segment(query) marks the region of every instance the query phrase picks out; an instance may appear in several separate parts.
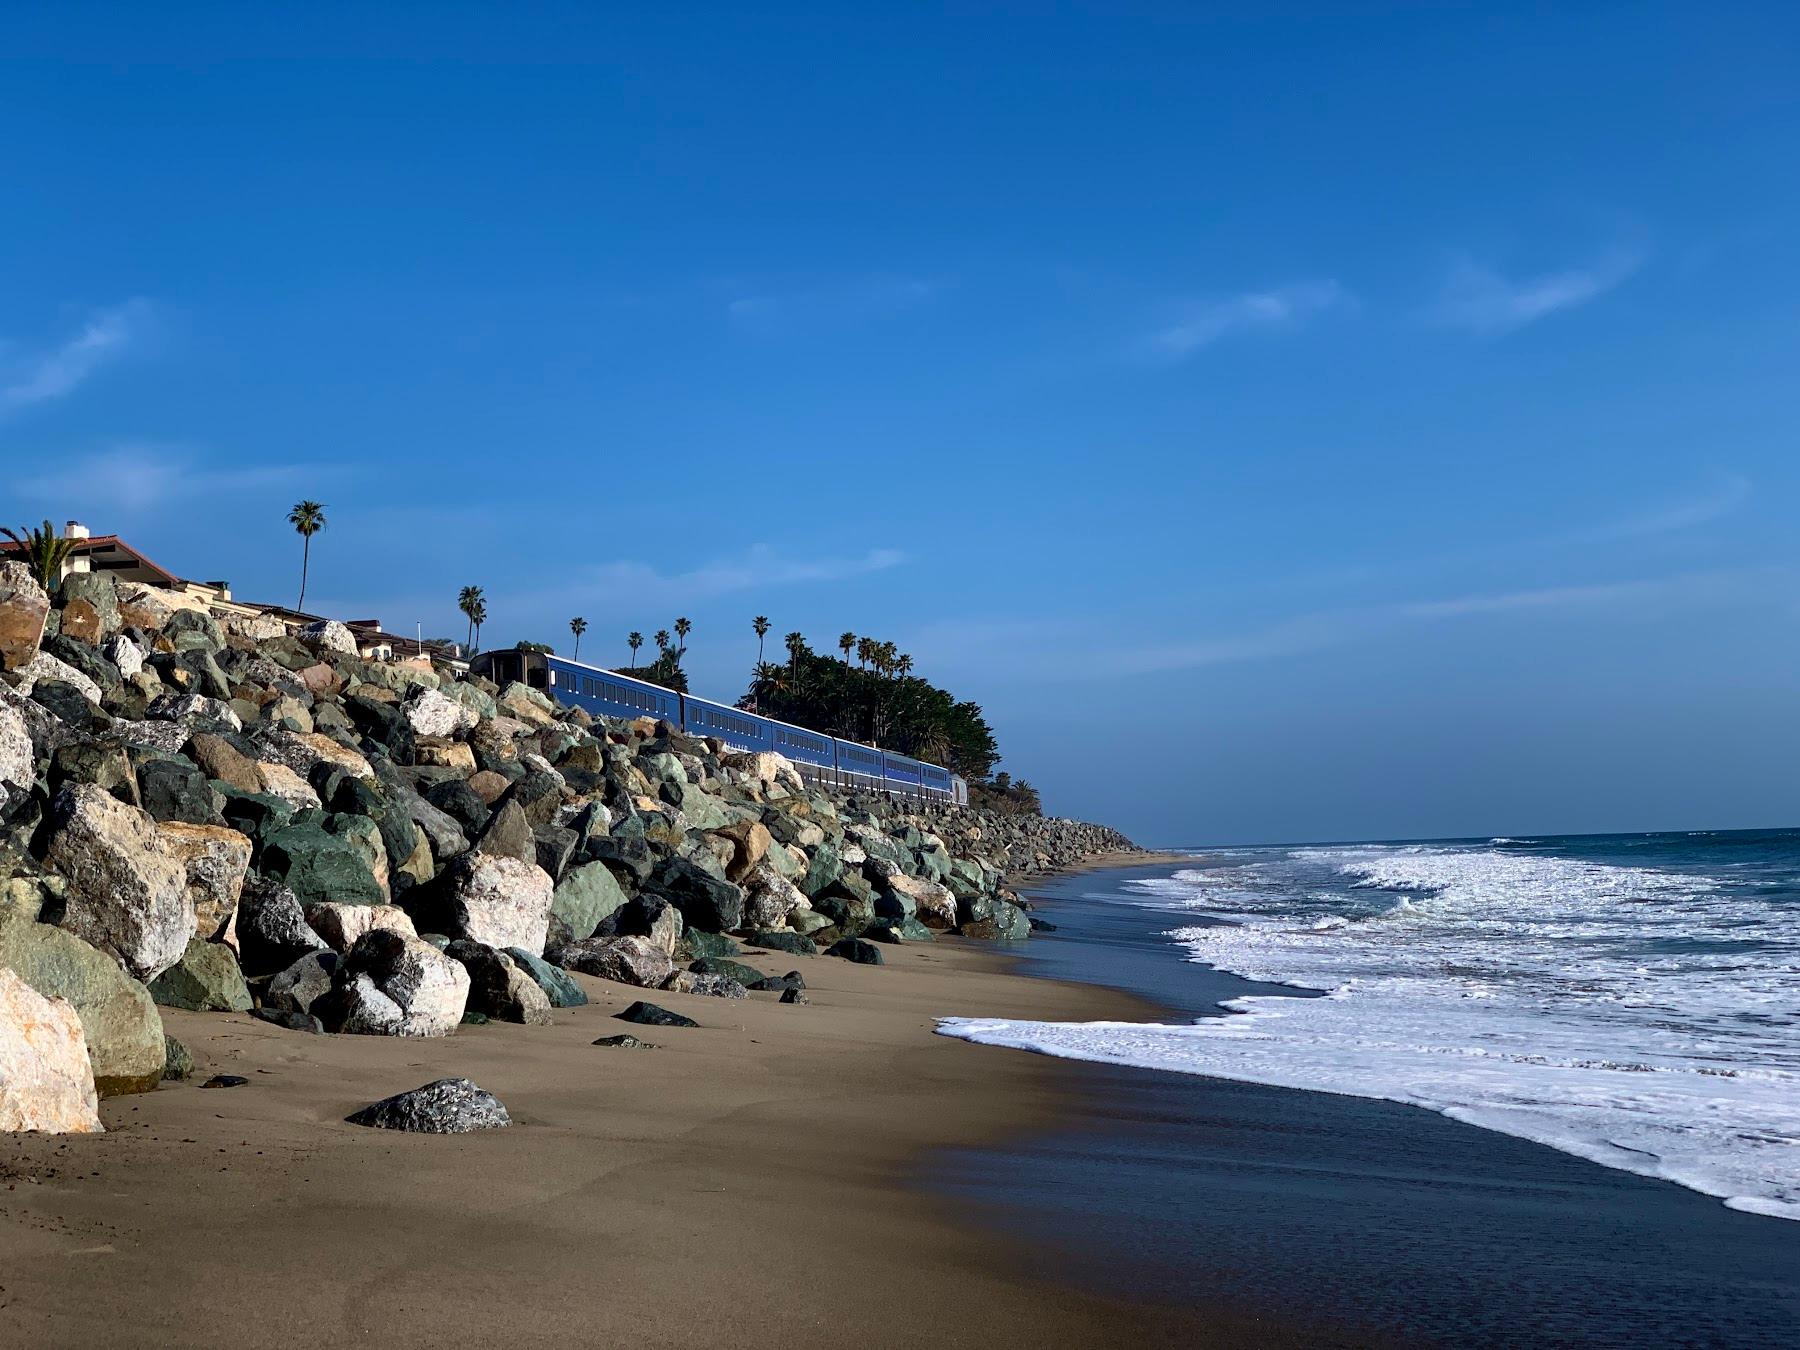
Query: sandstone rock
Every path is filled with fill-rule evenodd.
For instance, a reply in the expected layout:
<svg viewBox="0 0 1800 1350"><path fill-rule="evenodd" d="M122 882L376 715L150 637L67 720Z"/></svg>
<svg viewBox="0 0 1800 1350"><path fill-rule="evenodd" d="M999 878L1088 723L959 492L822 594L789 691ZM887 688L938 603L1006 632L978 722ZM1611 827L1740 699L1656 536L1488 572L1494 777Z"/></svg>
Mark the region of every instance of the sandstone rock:
<svg viewBox="0 0 1800 1350"><path fill-rule="evenodd" d="M196 930L197 921L184 862L164 840L156 823L145 812L119 802L95 786L71 784L57 796L51 811L46 862L69 880L68 903L61 925L98 948L115 955L131 975L147 981L178 961Z"/></svg>
<svg viewBox="0 0 1800 1350"><path fill-rule="evenodd" d="M548 726L555 721L554 706L546 695L524 684L515 681L507 685L497 700L499 710L523 722L537 726Z"/></svg>
<svg viewBox="0 0 1800 1350"><path fill-rule="evenodd" d="M674 970L670 955L644 937L625 937L591 938L565 944L549 953L549 959L561 967L621 983L648 988L659 988Z"/></svg>
<svg viewBox="0 0 1800 1350"><path fill-rule="evenodd" d="M778 930L786 925L790 916L795 910L809 907L806 897L800 890L765 861L750 874L745 883L746 895L742 925L752 930Z"/></svg>
<svg viewBox="0 0 1800 1350"><path fill-rule="evenodd" d="M358 655L355 639L350 630L342 623L331 620L319 620L298 630L294 635L298 640L316 653L332 652L353 657Z"/></svg>
<svg viewBox="0 0 1800 1350"><path fill-rule="evenodd" d="M493 1019L530 1025L548 1025L552 1021L550 1001L544 989L506 953L465 939L451 942L445 954L465 967L470 977L469 1007Z"/></svg>
<svg viewBox="0 0 1800 1350"><path fill-rule="evenodd" d="M181 960L157 976L149 985L151 995L159 1005L197 1011L245 1012L252 1008L252 999L232 951L222 944L196 940L189 943Z"/></svg>
<svg viewBox="0 0 1800 1350"><path fill-rule="evenodd" d="M463 1018L471 983L464 967L425 941L377 929L364 935L338 962L331 993L313 1004L311 1010L331 1031L416 1036L449 1035ZM371 996L371 989L357 986L360 979L398 1010L398 1020L387 1019L385 1007ZM380 1012L374 1019L365 1016L372 1003Z"/></svg>
<svg viewBox="0 0 1800 1350"><path fill-rule="evenodd" d="M348 1122L374 1128L442 1134L471 1132L484 1129L507 1127L512 1121L501 1101L464 1078L443 1078L416 1089L378 1101L348 1117Z"/></svg>
<svg viewBox="0 0 1800 1350"><path fill-rule="evenodd" d="M103 1130L97 1111L97 1096L80 1018L67 1000L46 998L13 971L0 967L0 1132L94 1133Z"/></svg>
<svg viewBox="0 0 1800 1350"><path fill-rule="evenodd" d="M495 858L472 852L454 861L434 885L439 889L440 920L433 928L498 948L517 946L541 953L546 943L553 896L552 880L539 866L512 858Z"/></svg>
<svg viewBox="0 0 1800 1350"><path fill-rule="evenodd" d="M362 904L319 902L303 907L307 923L334 952L345 953L366 933L380 930L416 938L418 934L411 918L403 908L389 904Z"/></svg>
<svg viewBox="0 0 1800 1350"><path fill-rule="evenodd" d="M195 910L198 937L207 941L221 941L236 949L235 917L251 857L251 841L237 831L218 826L165 820L157 826L159 835L184 868L188 896Z"/></svg>
<svg viewBox="0 0 1800 1350"><path fill-rule="evenodd" d="M717 836L730 840L734 846L733 855L726 871L726 879L742 885L763 862L773 841L768 830L760 821L745 820L736 822L715 832Z"/></svg>
<svg viewBox="0 0 1800 1350"><path fill-rule="evenodd" d="M475 710L433 689L415 689L403 705L403 714L417 736L453 738L475 726L480 719Z"/></svg>
<svg viewBox="0 0 1800 1350"><path fill-rule="evenodd" d="M22 671L38 653L50 607L49 596L23 563L0 561L0 670Z"/></svg>

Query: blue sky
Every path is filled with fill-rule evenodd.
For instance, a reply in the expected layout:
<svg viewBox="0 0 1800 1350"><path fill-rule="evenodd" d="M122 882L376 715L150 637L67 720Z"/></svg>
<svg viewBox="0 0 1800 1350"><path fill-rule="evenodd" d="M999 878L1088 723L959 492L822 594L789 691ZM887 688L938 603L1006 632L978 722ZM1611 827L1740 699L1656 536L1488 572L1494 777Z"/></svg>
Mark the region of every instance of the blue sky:
<svg viewBox="0 0 1800 1350"><path fill-rule="evenodd" d="M1800 550L1795 549L1800 23L1788 5L1142 5L661 8L653 16L593 5L318 7L282 18L241 6L9 8L0 20L0 101L8 130L0 247L0 517L80 517L191 577L229 579L241 597L293 603L300 551L282 516L301 494L327 502L308 607L458 634L457 588L487 588L490 641L565 640L570 615L590 620L583 655L623 660L623 634L691 615L697 688L740 693L759 611L826 644L845 628L897 640L925 672L988 708L1012 771L1041 785L1051 809L1112 821L1158 843L1800 824Z"/></svg>

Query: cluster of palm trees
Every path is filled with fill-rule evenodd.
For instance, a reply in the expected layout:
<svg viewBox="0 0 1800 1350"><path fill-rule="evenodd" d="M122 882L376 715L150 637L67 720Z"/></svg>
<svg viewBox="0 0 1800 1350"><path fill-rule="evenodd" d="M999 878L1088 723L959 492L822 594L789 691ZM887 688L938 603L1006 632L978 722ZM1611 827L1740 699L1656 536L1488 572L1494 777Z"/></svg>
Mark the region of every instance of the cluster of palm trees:
<svg viewBox="0 0 1800 1350"><path fill-rule="evenodd" d="M483 587L470 585L462 588L459 595L458 608L468 620L468 647L471 652L478 649L480 630L488 616Z"/></svg>

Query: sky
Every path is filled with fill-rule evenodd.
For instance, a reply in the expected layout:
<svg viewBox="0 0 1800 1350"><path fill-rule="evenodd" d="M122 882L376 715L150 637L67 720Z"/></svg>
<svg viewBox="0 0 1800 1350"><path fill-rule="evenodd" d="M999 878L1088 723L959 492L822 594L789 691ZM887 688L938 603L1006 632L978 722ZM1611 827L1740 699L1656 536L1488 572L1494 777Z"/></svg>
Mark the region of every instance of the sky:
<svg viewBox="0 0 1800 1350"><path fill-rule="evenodd" d="M1798 317L1800 313L1800 10L1695 4L399 5L343 7L7 5L0 17L0 520L80 519L190 578L229 580L240 599L295 603L301 548L284 515L301 496L325 502L307 608L459 637L458 589L479 583L490 598L486 645L569 640L569 617L589 620L582 657L623 663L625 634L689 617L695 690L734 699L755 657L754 614L827 648L844 629L896 641L925 675L985 707L1011 772L1040 786L1047 807L1170 844L1800 825Z"/></svg>

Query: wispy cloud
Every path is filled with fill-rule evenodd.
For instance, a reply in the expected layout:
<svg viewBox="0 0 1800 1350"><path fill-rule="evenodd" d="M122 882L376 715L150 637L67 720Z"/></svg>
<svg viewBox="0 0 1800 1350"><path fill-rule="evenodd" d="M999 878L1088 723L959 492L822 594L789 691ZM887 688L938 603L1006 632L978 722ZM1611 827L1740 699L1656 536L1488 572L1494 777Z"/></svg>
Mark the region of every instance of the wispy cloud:
<svg viewBox="0 0 1800 1350"><path fill-rule="evenodd" d="M73 513L141 512L179 501L202 499L221 502L247 492L316 480L331 470L314 465L272 464L220 467L197 463L194 454L181 448L155 444L125 443L88 455L61 461L55 469L25 478L16 485L22 498L51 502Z"/></svg>
<svg viewBox="0 0 1800 1350"><path fill-rule="evenodd" d="M103 365L124 353L144 332L152 315L148 301L137 299L89 315L77 333L54 346L15 356L8 354L0 358L0 417L33 405L60 399L70 394Z"/></svg>
<svg viewBox="0 0 1800 1350"><path fill-rule="evenodd" d="M1656 535L1692 529L1715 522L1732 514L1748 501L1751 494L1751 481L1741 475L1731 474L1712 490L1679 502L1674 502L1626 516L1597 528L1585 537L1591 540L1612 540Z"/></svg>
<svg viewBox="0 0 1800 1350"><path fill-rule="evenodd" d="M890 318L926 306L942 296L946 283L931 279L880 274L846 281L810 286L743 289L726 303L726 313L734 327L757 336L779 336L806 329Z"/></svg>
<svg viewBox="0 0 1800 1350"><path fill-rule="evenodd" d="M1638 247L1617 246L1585 265L1529 277L1510 278L1465 256L1454 264L1429 315L1435 322L1481 335L1502 335L1555 314L1583 306L1622 284L1647 261L1648 252Z"/></svg>
<svg viewBox="0 0 1800 1350"><path fill-rule="evenodd" d="M1232 334L1247 331L1269 331L1297 328L1321 313L1354 305L1353 296L1335 280L1301 282L1187 305L1175 321L1151 334L1146 345L1151 354L1166 360L1180 360Z"/></svg>
<svg viewBox="0 0 1800 1350"><path fill-rule="evenodd" d="M782 555L765 546L759 546L738 557L717 560L683 572L662 572L650 564L634 561L616 561L600 565L586 572L581 584L584 590L629 595L635 604L693 600L748 590L794 584L838 581L895 568L906 561L903 552L884 548L849 557L795 557Z"/></svg>

